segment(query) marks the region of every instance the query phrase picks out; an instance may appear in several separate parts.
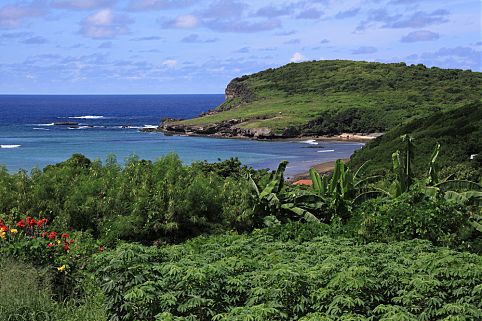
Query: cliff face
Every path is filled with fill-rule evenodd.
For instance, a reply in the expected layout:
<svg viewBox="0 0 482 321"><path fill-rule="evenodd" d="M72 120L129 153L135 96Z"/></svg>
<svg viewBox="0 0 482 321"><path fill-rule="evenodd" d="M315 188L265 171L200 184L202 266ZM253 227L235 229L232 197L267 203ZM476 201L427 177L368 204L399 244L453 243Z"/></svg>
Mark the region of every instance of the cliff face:
<svg viewBox="0 0 482 321"><path fill-rule="evenodd" d="M244 102L248 102L252 100L254 95L247 85L246 81L247 77L243 77L239 78L236 78L230 81L225 90L225 97L228 101L228 99L233 99L238 98Z"/></svg>
<svg viewBox="0 0 482 321"><path fill-rule="evenodd" d="M226 101L221 105L214 110L216 111L225 111L230 109L253 101L255 97L254 93L249 87L246 81L249 77L240 77L232 80L227 86L225 90L225 97Z"/></svg>

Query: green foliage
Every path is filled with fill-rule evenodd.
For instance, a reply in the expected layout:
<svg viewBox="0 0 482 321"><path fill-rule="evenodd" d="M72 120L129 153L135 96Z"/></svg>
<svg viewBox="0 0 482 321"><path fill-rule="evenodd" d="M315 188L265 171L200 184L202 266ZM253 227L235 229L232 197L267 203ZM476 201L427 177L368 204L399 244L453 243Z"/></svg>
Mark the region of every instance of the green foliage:
<svg viewBox="0 0 482 321"><path fill-rule="evenodd" d="M125 244L110 252L97 255L95 269L106 296L106 303L111 320L352 320L456 319L473 320L482 318L482 257L474 254L462 253L432 246L429 242L418 240L385 244L375 243L360 245L352 239L317 237L318 231L301 239L282 236L283 242L272 232L257 231L250 235L227 235L196 238L181 245L172 245L159 248L130 244Z"/></svg>
<svg viewBox="0 0 482 321"><path fill-rule="evenodd" d="M24 171L9 175L4 169L0 169L0 213L24 213L28 215L40 215L49 219L55 228L72 228L79 230L91 231L94 236L103 239L110 244L114 243L119 239L145 242L160 241L174 242L205 233L214 233L227 229L249 229L252 224L253 215L252 211L253 205L250 195L250 183L245 177L249 172L255 180L262 180L267 171L256 172L243 166L237 160L233 159L217 164L198 163L186 167L176 155L168 155L153 162L130 158L123 167L119 166L114 157L110 157L104 165L99 161L92 162L81 155L73 155L71 159L57 165L49 166L42 171L34 170L29 177Z"/></svg>
<svg viewBox="0 0 482 321"><path fill-rule="evenodd" d="M82 295L85 291L84 283L85 279L84 269L92 254L99 251L99 243L93 240L91 235L85 232L73 231L69 233L56 232L49 227L46 221L29 217L21 220L16 224L11 218L4 218L0 216L0 257L14 259L20 262L24 262L42 270L49 274L49 280L52 292L56 299L61 300L70 299Z"/></svg>
<svg viewBox="0 0 482 321"><path fill-rule="evenodd" d="M275 172L271 175L270 180L264 188L260 188L250 176L249 178L255 203L253 210L257 218L257 222L256 226L260 226L261 222L267 225L278 224L280 221L285 222L293 219L297 220L302 219L310 222L319 222L319 220L314 214L310 212L310 209L319 209L322 200L314 195L308 195L300 192L299 190L291 188L284 188L284 179L283 175L288 163L287 161L282 161Z"/></svg>
<svg viewBox="0 0 482 321"><path fill-rule="evenodd" d="M352 221L349 225L354 226L357 234L367 241L386 242L415 239L427 239L438 245L455 247L459 246L477 252L482 252L482 248L475 248L482 238L482 234L476 232L470 223L472 213L469 208L450 199L430 197L417 188L394 199L378 199L365 202L356 210Z"/></svg>
<svg viewBox="0 0 482 321"><path fill-rule="evenodd" d="M230 177L240 178L249 174L257 180L264 175L268 174L268 170L255 170L247 166L242 164L238 158L231 158L224 161L218 158L218 162L212 163L205 161L201 161L193 162L192 165L193 168L202 172L208 172L216 174L221 177L225 178Z"/></svg>
<svg viewBox="0 0 482 321"><path fill-rule="evenodd" d="M327 204L333 215L345 220L349 217L353 206L360 202L370 198L380 196L380 192L366 188L368 183L380 177L373 176L361 179L359 175L365 165L362 165L354 174L351 170L342 160L337 160L334 170L330 178L324 175L321 177L315 169L311 168L309 172L313 183L312 187L312 191L321 197L323 201Z"/></svg>
<svg viewBox="0 0 482 321"><path fill-rule="evenodd" d="M390 168L390 156L393 150L404 150L403 142L398 137L407 134L411 135L416 143L414 147L413 172L414 176L420 176L426 173L427 168L431 163L435 155L440 169L438 173L439 178L450 176L457 179L467 179L478 182L482 177L482 156L471 160L471 155L482 154L482 108L481 101L468 104L460 108L446 112L442 111L436 113L431 116L419 119L397 127L365 145L362 149L355 152L351 159L350 164L355 168L370 160L367 170L370 173L384 173ZM432 154L433 148L438 142L441 146L439 155Z"/></svg>

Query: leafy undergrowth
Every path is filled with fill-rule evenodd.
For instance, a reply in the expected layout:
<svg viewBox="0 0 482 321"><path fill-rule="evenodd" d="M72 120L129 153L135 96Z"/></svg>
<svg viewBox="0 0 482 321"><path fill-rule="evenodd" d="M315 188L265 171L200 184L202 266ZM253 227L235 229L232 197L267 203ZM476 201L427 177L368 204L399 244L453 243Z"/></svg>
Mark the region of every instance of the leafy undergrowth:
<svg viewBox="0 0 482 321"><path fill-rule="evenodd" d="M53 299L55 295L53 289L53 282L50 271L35 268L28 264L10 259L0 259L0 321L101 321L106 319L105 311L102 306L102 297L101 293L95 292L89 292L89 295L73 300L58 301Z"/></svg>
<svg viewBox="0 0 482 321"><path fill-rule="evenodd" d="M94 268L101 283L111 320L347 320L474 320L482 318L482 257L474 254L457 252L448 249L435 247L426 241L415 240L403 242L360 244L351 239L316 236L316 232L287 231L285 227L277 227L278 231L258 230L249 235L230 234L210 237L199 237L180 245L172 245L159 248L132 244L125 244L110 252L98 254Z"/></svg>

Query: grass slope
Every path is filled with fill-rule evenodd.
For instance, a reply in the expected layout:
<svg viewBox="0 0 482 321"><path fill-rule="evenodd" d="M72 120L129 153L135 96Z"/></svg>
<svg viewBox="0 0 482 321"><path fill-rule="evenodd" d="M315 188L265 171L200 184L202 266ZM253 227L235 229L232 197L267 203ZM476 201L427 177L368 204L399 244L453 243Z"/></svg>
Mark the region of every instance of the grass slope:
<svg viewBox="0 0 482 321"><path fill-rule="evenodd" d="M405 125L397 127L367 144L364 148L358 151L353 155L350 163L356 168L369 159L368 168L374 171L391 168L391 154L398 149L403 150L400 135L411 134L415 139L415 159L416 171L419 175L428 168L430 157L434 147L437 142L441 144L441 150L437 162L440 167L447 168L448 173L456 173L469 176L463 178L478 179L482 178L482 138L482 102L475 102L454 110L436 113L431 116L415 120ZM479 154L474 160L470 160L470 155Z"/></svg>
<svg viewBox="0 0 482 321"><path fill-rule="evenodd" d="M227 87L243 87L238 95L228 100L217 108L222 112L184 121L183 124L198 125L212 124L231 119L241 119L246 120L237 127L244 128L267 127L281 133L286 127L294 127L304 134L335 134L343 131L352 132L362 132L383 131L440 110L450 110L482 97L482 73L463 70L451 70L434 67L428 68L422 65L414 65L408 66L404 63L393 63L389 64L370 62L338 60L326 60L289 64L279 68L266 70L255 74L234 79Z"/></svg>

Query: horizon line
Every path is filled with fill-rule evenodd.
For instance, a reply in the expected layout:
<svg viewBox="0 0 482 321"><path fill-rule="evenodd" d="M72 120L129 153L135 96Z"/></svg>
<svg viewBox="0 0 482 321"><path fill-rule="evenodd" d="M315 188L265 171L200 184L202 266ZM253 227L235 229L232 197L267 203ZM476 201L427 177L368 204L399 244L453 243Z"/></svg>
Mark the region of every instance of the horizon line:
<svg viewBox="0 0 482 321"><path fill-rule="evenodd" d="M126 93L121 94L115 93L91 93L93 94L85 93L0 93L0 96L132 96L136 95L138 96L143 95L147 96L148 95L153 95L151 96L158 95L224 95L224 93L132 93L124 94Z"/></svg>

